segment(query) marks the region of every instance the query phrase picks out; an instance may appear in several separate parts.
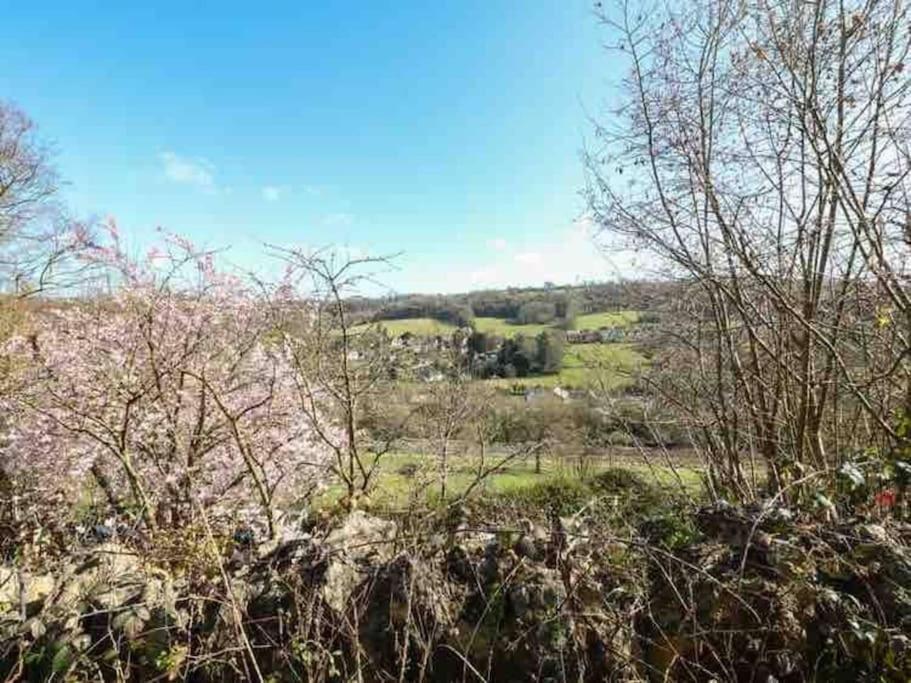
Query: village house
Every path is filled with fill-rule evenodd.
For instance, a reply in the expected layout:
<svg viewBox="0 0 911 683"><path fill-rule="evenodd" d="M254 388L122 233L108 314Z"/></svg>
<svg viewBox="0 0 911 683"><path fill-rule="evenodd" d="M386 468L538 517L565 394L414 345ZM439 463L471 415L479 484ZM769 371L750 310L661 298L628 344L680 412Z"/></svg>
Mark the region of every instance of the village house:
<svg viewBox="0 0 911 683"><path fill-rule="evenodd" d="M566 341L570 344L583 344L598 343L601 341L601 337L598 331L590 330L570 330L566 332Z"/></svg>
<svg viewBox="0 0 911 683"><path fill-rule="evenodd" d="M614 327L606 327L596 330L568 330L565 337L568 344L575 344L611 343L622 341L625 337L625 332L622 328Z"/></svg>

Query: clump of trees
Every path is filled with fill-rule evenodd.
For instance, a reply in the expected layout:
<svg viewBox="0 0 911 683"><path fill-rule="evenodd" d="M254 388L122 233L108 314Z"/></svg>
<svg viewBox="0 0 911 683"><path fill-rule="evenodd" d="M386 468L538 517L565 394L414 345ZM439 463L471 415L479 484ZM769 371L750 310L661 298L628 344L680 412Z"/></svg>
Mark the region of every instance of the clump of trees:
<svg viewBox="0 0 911 683"><path fill-rule="evenodd" d="M515 316L515 322L522 324L545 324L554 321L557 316L557 307L554 302L544 301L536 301L527 303L520 306Z"/></svg>
<svg viewBox="0 0 911 683"><path fill-rule="evenodd" d="M491 317L502 318L518 324L557 324L564 327L571 327L579 310L574 287L560 290L544 289L512 290L436 296L410 295L381 300L360 300L347 302L348 309L356 316L373 320L388 320L422 318L431 318L460 327L470 327L475 317ZM613 300L609 306L605 305L590 310L603 310L621 305Z"/></svg>
<svg viewBox="0 0 911 683"><path fill-rule="evenodd" d="M574 327L577 309L574 299L568 296L555 301L532 301L521 305L512 321L518 324L555 324L565 329Z"/></svg>
<svg viewBox="0 0 911 683"><path fill-rule="evenodd" d="M562 366L565 344L563 334L555 330L544 330L533 338L521 334L511 338L503 338L478 332L472 333L468 340L469 363L474 375L483 378L498 377L513 378L557 373Z"/></svg>
<svg viewBox="0 0 911 683"><path fill-rule="evenodd" d="M372 320L391 320L421 318L429 318L452 324L458 327L469 327L474 319L474 313L470 305L463 302L454 301L442 296L430 296L412 295L394 301L375 305L380 306L379 310L372 314Z"/></svg>
<svg viewBox="0 0 911 683"><path fill-rule="evenodd" d="M542 289L514 289L503 291L494 291L478 292L467 295L467 299L476 316L502 318L519 324L532 323L546 324L563 321L570 322L576 311L574 292L572 288L557 289L552 287Z"/></svg>

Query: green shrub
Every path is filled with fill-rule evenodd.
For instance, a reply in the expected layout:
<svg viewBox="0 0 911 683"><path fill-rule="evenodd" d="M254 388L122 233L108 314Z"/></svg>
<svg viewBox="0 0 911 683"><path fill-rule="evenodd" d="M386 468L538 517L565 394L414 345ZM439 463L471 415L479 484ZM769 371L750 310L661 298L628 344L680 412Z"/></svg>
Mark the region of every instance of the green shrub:
<svg viewBox="0 0 911 683"><path fill-rule="evenodd" d="M510 505L529 512L542 512L551 511L562 516L574 514L590 503L596 495L586 482L576 478L564 477L559 477L542 482L529 487L504 493L499 496L500 500Z"/></svg>
<svg viewBox="0 0 911 683"><path fill-rule="evenodd" d="M650 516L640 523L638 529L640 534L651 544L671 550L680 550L695 543L700 537L699 532L691 515L686 514L680 509L673 509L669 508L664 511Z"/></svg>
<svg viewBox="0 0 911 683"><path fill-rule="evenodd" d="M638 518L672 507L679 503L678 496L657 484L646 480L642 475L627 468L610 468L593 476L590 481L591 488L599 495L612 497L616 502L615 506L622 515Z"/></svg>

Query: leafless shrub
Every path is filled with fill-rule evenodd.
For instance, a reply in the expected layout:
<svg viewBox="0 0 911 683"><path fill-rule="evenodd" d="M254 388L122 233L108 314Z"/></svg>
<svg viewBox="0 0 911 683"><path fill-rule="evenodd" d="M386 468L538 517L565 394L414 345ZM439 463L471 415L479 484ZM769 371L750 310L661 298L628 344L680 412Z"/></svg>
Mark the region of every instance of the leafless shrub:
<svg viewBox="0 0 911 683"><path fill-rule="evenodd" d="M347 258L334 251L272 248L274 252L287 263L286 286L296 293L289 299L286 291L274 304L277 328L283 336L294 370L294 379L300 409L322 441L334 454L333 474L345 485L347 505L369 491L382 456L391 448L392 443L374 444L360 426L362 410L367 403L388 391L393 378L388 338L374 327L358 328L351 316L346 299L367 283L375 282L376 270L390 267L390 259L369 257Z"/></svg>
<svg viewBox="0 0 911 683"><path fill-rule="evenodd" d="M759 495L749 470L762 467L772 492L798 498L805 487L788 487L810 470L830 473L855 451L874 445L886 452L906 439L896 429L895 414L908 412L911 392L909 293L908 119L909 105L907 6L902 0L794 3L713 1L643 6L625 1L599 15L620 36L612 47L629 68L623 103L611 123L596 127L599 146L588 153L590 208L605 234L619 236L650 255L653 264L688 290L679 302L665 373L655 375L655 385L676 407L708 458L719 487L745 500Z"/></svg>

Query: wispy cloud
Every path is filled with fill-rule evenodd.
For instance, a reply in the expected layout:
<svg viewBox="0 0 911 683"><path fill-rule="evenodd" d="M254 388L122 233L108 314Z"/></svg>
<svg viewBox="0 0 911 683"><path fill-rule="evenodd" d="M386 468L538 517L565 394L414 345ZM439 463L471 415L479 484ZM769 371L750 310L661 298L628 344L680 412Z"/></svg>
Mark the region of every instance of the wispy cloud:
<svg viewBox="0 0 911 683"><path fill-rule="evenodd" d="M277 202L287 191L288 189L280 186L268 185L262 188L261 192L264 200L270 202Z"/></svg>
<svg viewBox="0 0 911 683"><path fill-rule="evenodd" d="M607 244L598 238L596 227L590 219L583 218L556 230L552 237L516 244L491 238L486 244L497 253L475 259L480 263L459 273L455 271L447 280L457 283L451 287L440 287L439 281L434 279L418 282L416 286L422 291L435 291L440 290L457 291L467 283L474 288L540 285L548 281L568 284L588 280L601 280L627 277L644 272L647 267L635 254L619 244Z"/></svg>
<svg viewBox="0 0 911 683"><path fill-rule="evenodd" d="M500 269L495 266L486 266L468 272L468 281L472 287L476 287L489 284L498 280L501 275Z"/></svg>
<svg viewBox="0 0 911 683"><path fill-rule="evenodd" d="M166 151L159 154L159 159L161 163L165 177L169 180L176 183L194 187L213 194L217 189L214 176L215 168L213 164L205 159L183 157L171 151Z"/></svg>
<svg viewBox="0 0 911 683"><path fill-rule="evenodd" d="M544 261L542 254L536 251L527 251L515 254L513 257L516 263L529 266L536 266L540 264Z"/></svg>
<svg viewBox="0 0 911 683"><path fill-rule="evenodd" d="M354 222L354 217L352 214L344 212L339 212L335 213L332 213L325 216L322 221L324 225L332 227L344 227L352 225Z"/></svg>

